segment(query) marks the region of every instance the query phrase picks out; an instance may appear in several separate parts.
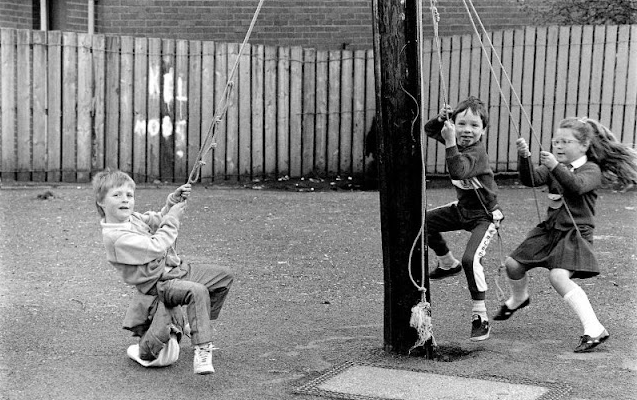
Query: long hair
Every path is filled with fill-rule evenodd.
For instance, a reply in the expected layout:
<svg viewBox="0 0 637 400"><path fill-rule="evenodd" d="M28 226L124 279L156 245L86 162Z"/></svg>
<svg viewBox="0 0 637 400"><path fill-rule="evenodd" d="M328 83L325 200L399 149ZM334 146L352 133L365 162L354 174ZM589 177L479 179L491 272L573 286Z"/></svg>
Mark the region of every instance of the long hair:
<svg viewBox="0 0 637 400"><path fill-rule="evenodd" d="M605 186L612 186L624 191L633 187L637 182L637 152L632 148L618 141L615 135L606 127L596 120L585 117L578 118L572 117L561 121L559 127L572 129L576 139L583 143L588 143L589 145L586 155L589 160L598 164L602 172L602 178Z"/></svg>

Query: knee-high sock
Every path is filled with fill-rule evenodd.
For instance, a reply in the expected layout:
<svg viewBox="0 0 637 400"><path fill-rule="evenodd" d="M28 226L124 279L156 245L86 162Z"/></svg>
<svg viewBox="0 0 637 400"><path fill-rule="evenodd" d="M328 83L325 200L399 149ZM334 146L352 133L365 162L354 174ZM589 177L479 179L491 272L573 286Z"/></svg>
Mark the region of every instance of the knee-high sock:
<svg viewBox="0 0 637 400"><path fill-rule="evenodd" d="M528 287L528 275L525 274L520 280L515 280L508 278L510 289L511 287L511 296L505 303L508 308L514 310L517 308L525 301L529 298Z"/></svg>
<svg viewBox="0 0 637 400"><path fill-rule="evenodd" d="M593 338L600 336L604 331L604 327L598 320L586 294L581 287L578 286L564 295L564 300L577 314L583 326L585 335L588 335Z"/></svg>

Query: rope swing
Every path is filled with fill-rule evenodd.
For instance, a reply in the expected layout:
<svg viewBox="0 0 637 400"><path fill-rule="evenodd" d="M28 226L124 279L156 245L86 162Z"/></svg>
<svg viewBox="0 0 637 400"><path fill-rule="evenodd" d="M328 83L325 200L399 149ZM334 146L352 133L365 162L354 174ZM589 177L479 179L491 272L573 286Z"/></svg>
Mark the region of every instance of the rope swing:
<svg viewBox="0 0 637 400"><path fill-rule="evenodd" d="M197 155L187 183L191 184L195 182L199 179L201 166L205 165L203 158L216 144L213 139L219 124L223 119L229 106L229 102L234 86L233 78L237 70L243 53L257 20L259 14L265 0L259 0L259 2L239 51L237 58L229 75L227 83L221 96L220 104L219 104L202 145Z"/></svg>

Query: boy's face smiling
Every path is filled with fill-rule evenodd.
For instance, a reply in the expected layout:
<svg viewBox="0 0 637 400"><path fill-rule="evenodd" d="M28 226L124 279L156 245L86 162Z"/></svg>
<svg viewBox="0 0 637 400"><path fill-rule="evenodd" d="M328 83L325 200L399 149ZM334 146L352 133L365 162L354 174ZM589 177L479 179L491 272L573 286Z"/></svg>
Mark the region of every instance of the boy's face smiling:
<svg viewBox="0 0 637 400"><path fill-rule="evenodd" d="M120 223L127 222L134 209L135 198L134 197L134 189L132 185L125 184L121 186L109 189L102 202L98 202L98 205L101 206L105 214L105 221L108 223Z"/></svg>
<svg viewBox="0 0 637 400"><path fill-rule="evenodd" d="M485 128L480 115L474 114L472 110L468 108L468 109L456 115L454 124L455 126L457 141L458 145L465 146L463 147L469 146L479 141L481 137L485 132Z"/></svg>

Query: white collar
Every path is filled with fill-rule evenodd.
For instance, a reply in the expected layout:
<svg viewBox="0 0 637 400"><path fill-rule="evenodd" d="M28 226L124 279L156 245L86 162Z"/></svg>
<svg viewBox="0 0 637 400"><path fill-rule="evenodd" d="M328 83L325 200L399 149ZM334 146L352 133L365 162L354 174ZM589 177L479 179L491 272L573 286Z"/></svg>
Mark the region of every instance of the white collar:
<svg viewBox="0 0 637 400"><path fill-rule="evenodd" d="M588 156L584 155L583 156L571 162L571 170L573 170L579 168L584 165L587 161L587 157Z"/></svg>

